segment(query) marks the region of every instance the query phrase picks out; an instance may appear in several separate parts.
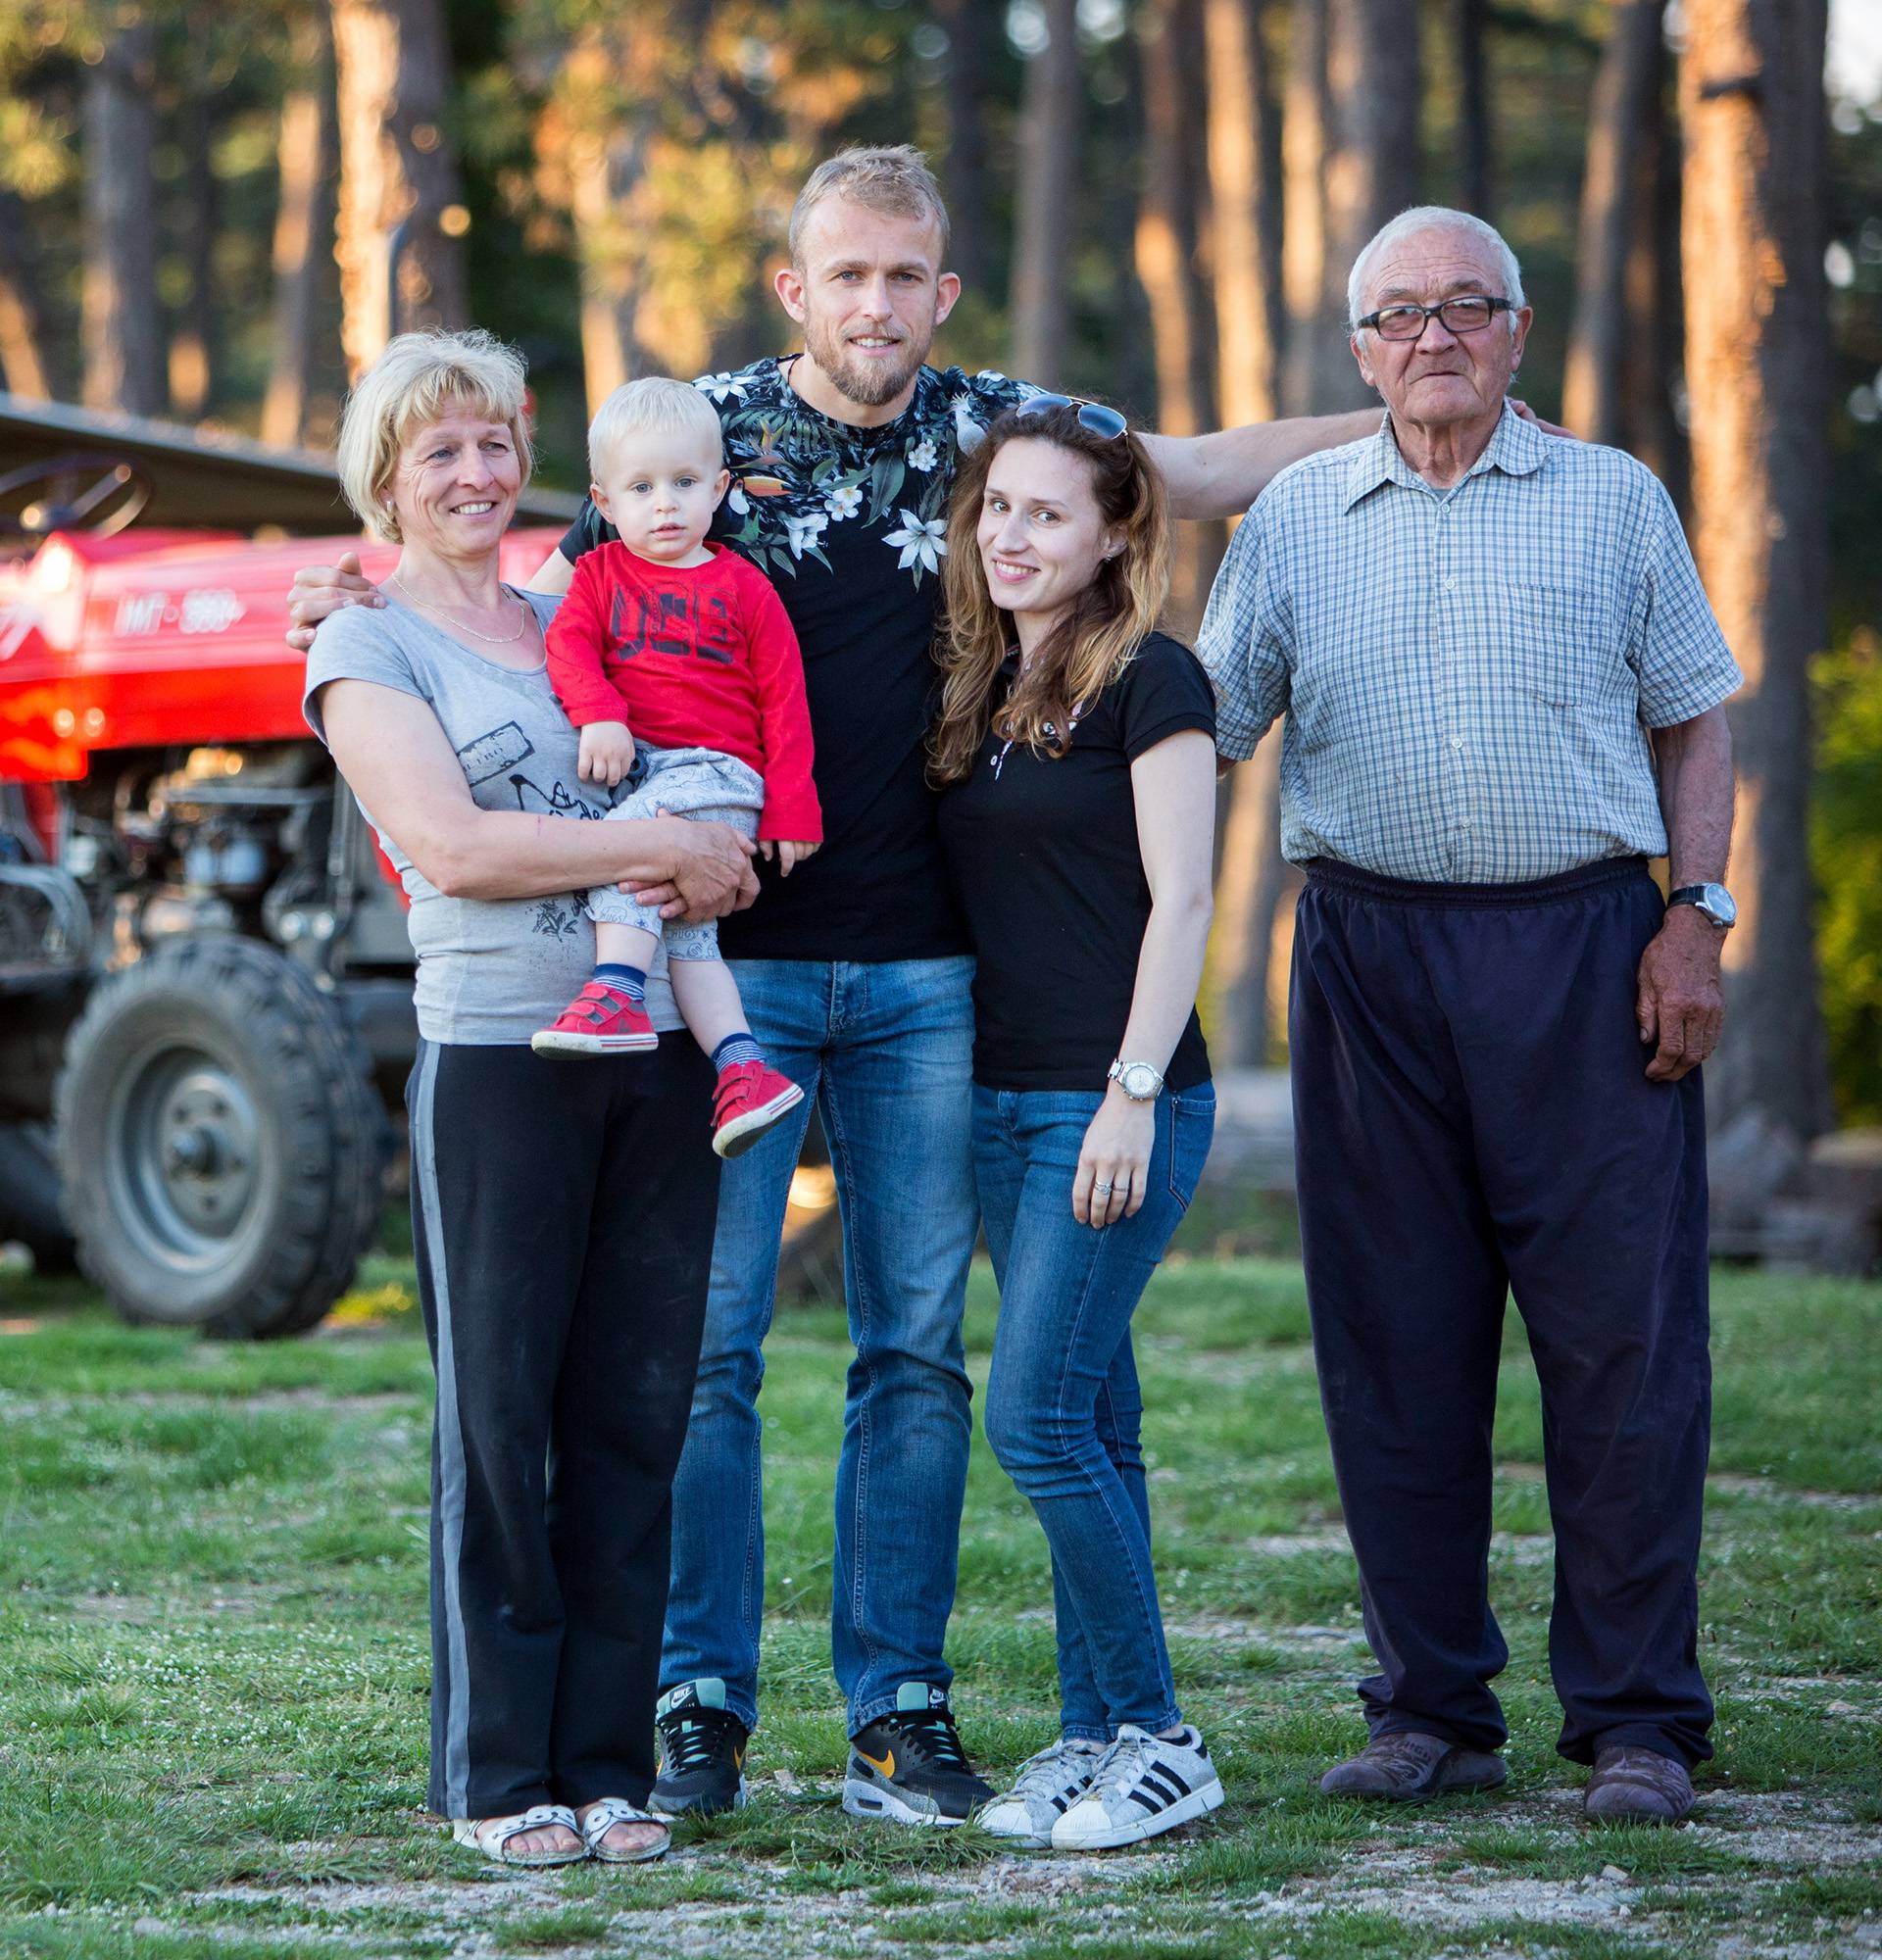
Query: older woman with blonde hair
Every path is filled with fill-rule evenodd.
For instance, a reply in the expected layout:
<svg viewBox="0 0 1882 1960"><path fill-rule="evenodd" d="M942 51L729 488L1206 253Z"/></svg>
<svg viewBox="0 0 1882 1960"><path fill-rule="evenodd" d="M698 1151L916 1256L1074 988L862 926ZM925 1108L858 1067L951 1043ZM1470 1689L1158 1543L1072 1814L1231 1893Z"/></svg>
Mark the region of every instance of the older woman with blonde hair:
<svg viewBox="0 0 1882 1960"><path fill-rule="evenodd" d="M1214 1099L1194 1005L1210 922L1214 766L1213 690L1192 653L1156 627L1167 585L1168 522L1163 479L1120 414L1103 405L1044 394L996 420L957 480L948 531L943 699L931 745L943 842L976 956L972 1131L977 1188L1001 1299L984 1421L994 1453L1034 1506L1052 1551L1062 1701L1061 1734L979 1818L996 1837L1065 1850L1100 1850L1155 1836L1213 1809L1223 1792L1204 1740L1177 1706L1152 1563L1130 1318L1196 1187L1213 1135Z"/></svg>
<svg viewBox="0 0 1882 1960"><path fill-rule="evenodd" d="M711 1067L689 1042L570 1072L531 1054L529 1038L586 979L594 952L582 897L590 885L671 886L671 911L705 919L749 903L755 892L746 842L727 826L676 818L601 822L617 792L578 776L577 736L549 689L542 631L556 604L502 583L498 548L532 467L522 361L485 333L401 335L358 382L339 440L342 488L371 532L402 547L382 604L347 606L322 624L307 663L306 712L371 819L409 895L421 1045L409 1087L414 1231L421 1302L437 1377L431 1541L432 1733L429 1801L462 1842L507 1864L658 1858L669 1827L647 1814L659 1648L668 1586L671 1480L686 1427L709 1274L719 1161L708 1148L674 1147L711 1086ZM680 1025L658 972L647 997L656 1028Z"/></svg>

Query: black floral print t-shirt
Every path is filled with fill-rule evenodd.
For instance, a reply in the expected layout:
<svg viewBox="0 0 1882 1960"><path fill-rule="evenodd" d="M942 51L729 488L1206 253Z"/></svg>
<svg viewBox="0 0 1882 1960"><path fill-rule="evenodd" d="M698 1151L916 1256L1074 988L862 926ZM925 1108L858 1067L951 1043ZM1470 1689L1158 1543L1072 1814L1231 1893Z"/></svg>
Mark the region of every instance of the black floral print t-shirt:
<svg viewBox="0 0 1882 1960"><path fill-rule="evenodd" d="M762 898L752 909L720 922L721 947L728 957L874 960L940 956L965 951L966 942L944 874L924 763L933 679L932 641L948 504L959 461L1001 412L1036 391L994 371L921 368L910 407L891 423L866 428L834 420L806 404L789 385L789 356L695 381L719 412L732 485L716 517L712 534L771 576L800 641L816 753L814 772L824 814L825 847L785 880L761 862ZM570 561L616 534L588 503L562 544Z"/></svg>

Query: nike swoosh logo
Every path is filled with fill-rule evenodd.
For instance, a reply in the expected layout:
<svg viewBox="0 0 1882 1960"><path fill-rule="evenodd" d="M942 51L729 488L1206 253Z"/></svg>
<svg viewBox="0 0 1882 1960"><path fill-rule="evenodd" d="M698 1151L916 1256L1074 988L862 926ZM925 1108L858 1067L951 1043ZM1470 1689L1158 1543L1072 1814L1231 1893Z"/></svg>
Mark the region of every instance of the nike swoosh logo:
<svg viewBox="0 0 1882 1960"><path fill-rule="evenodd" d="M866 1762L869 1764L885 1777L892 1779L895 1772L895 1757L892 1749L882 1758L878 1759L858 1748L857 1753Z"/></svg>

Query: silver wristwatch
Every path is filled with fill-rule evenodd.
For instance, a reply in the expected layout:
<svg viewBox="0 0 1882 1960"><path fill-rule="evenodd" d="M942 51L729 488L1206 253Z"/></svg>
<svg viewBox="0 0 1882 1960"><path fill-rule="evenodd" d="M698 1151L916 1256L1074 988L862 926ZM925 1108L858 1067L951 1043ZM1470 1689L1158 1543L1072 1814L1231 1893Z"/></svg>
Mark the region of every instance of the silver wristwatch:
<svg viewBox="0 0 1882 1960"><path fill-rule="evenodd" d="M1151 1064L1141 1061L1127 1061L1119 1057L1114 1059L1108 1071L1108 1080L1116 1082L1128 1099L1137 1102L1154 1102L1164 1088L1164 1074Z"/></svg>
<svg viewBox="0 0 1882 1960"><path fill-rule="evenodd" d="M1737 907L1731 894L1723 884L1709 882L1674 889L1668 896L1667 908L1682 905L1691 905L1716 926L1727 930L1737 922Z"/></svg>

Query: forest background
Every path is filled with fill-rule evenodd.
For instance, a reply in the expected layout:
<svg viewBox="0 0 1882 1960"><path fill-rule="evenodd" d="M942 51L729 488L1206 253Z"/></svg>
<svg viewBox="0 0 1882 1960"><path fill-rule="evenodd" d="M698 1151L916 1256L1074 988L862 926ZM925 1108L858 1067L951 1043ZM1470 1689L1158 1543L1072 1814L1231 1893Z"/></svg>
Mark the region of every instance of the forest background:
<svg viewBox="0 0 1882 1960"><path fill-rule="evenodd" d="M1522 390L1542 415L1639 453L1670 484L1750 686L1732 710L1743 782L1733 884L1749 916L1728 949L1734 1023L1711 1076L1715 1117L1751 1110L1806 1139L1839 1122L1882 1122L1882 27L1863 0L0 0L0 380L8 390L329 447L346 382L397 324L474 321L521 345L531 364L546 481L580 488L586 410L629 374L726 369L793 343L768 287L797 184L845 140L918 142L943 175L965 293L936 357L1103 397L1168 432L1365 404L1343 329L1344 274L1359 244L1391 212L1419 199L1463 205L1498 222L1518 254L1537 316ZM1228 792L1208 1005L1218 1057L1246 1064L1279 1053L1291 877L1275 850L1274 736ZM1173 622L1192 631L1226 530L1184 525Z"/></svg>

